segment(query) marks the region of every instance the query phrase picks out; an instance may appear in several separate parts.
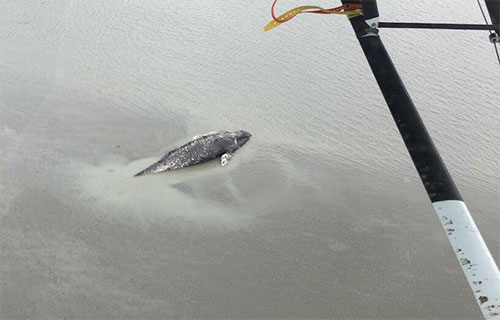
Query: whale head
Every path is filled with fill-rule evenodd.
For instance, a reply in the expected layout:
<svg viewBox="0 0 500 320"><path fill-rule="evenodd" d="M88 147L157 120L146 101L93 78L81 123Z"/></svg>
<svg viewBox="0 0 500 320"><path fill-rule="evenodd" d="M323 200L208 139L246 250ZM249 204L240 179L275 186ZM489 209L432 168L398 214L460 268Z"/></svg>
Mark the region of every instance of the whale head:
<svg viewBox="0 0 500 320"><path fill-rule="evenodd" d="M238 147L239 148L243 146L244 144L248 142L251 136L252 135L248 132L240 129L233 132L233 133L235 136L236 143Z"/></svg>

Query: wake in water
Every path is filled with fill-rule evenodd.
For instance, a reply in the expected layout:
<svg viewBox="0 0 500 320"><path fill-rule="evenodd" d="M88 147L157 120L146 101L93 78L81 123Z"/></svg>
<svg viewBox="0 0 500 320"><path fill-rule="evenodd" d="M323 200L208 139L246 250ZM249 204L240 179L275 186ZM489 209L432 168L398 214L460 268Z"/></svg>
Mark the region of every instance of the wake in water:
<svg viewBox="0 0 500 320"><path fill-rule="evenodd" d="M78 164L79 179L78 183L82 197L87 198L84 202L108 214L114 214L118 216L128 215L143 218L178 218L204 225L231 227L239 225L245 220L243 215L222 206L216 206L205 199L193 196L174 186L183 183L196 183L196 180L213 175L213 169L219 168L219 164L215 161L184 170L164 175L147 176L142 179L134 179L130 177L141 168L152 162L155 158L145 158L130 162L125 158L113 158L97 166Z"/></svg>

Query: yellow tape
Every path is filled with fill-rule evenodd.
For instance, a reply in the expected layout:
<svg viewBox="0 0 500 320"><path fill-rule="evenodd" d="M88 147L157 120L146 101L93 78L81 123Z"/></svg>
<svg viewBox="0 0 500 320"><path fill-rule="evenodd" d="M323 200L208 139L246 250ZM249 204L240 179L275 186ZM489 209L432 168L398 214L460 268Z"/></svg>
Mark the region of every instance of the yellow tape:
<svg viewBox="0 0 500 320"><path fill-rule="evenodd" d="M268 31L282 24L283 23L288 21L300 13L312 9L321 11L327 14L338 14L347 15L348 19L358 16L362 14L362 9L357 9L349 11L329 11L321 7L315 6L301 6L294 9L288 11L276 18L282 22L275 21L274 19L270 22L264 27L264 31Z"/></svg>

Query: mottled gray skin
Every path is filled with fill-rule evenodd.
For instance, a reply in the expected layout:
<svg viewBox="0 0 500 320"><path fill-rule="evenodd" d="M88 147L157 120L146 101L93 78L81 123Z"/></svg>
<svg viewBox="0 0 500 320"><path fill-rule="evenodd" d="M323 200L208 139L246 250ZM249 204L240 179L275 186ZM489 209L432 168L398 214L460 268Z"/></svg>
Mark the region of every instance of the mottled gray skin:
<svg viewBox="0 0 500 320"><path fill-rule="evenodd" d="M244 130L237 130L233 132L222 131L210 133L203 135L197 136L191 141L178 148L171 151L164 156L157 162L135 175L138 176L180 169L189 166L202 163L220 157L225 154L231 154L245 144L252 135Z"/></svg>

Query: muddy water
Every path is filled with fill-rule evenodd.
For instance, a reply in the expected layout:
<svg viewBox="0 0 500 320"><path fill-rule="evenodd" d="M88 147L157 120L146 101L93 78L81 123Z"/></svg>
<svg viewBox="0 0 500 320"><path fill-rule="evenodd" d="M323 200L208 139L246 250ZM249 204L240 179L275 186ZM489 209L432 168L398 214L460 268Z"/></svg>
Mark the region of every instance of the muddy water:
<svg viewBox="0 0 500 320"><path fill-rule="evenodd" d="M342 17L302 16L266 34L261 29L269 21L269 1L241 3L218 1L64 1L2 1L1 5L1 64L2 238L1 315L6 318L213 318L479 318L480 313L373 78L348 23ZM484 32L382 30L383 39L492 252L498 260L499 165L498 74L493 50ZM252 132L252 138L223 169L215 162L166 174L135 178L131 176L171 149L206 131L239 128ZM482 23L476 1L420 2L418 6L385 0L379 4L386 21L413 21ZM280 10L305 3L289 1L281 4Z"/></svg>

